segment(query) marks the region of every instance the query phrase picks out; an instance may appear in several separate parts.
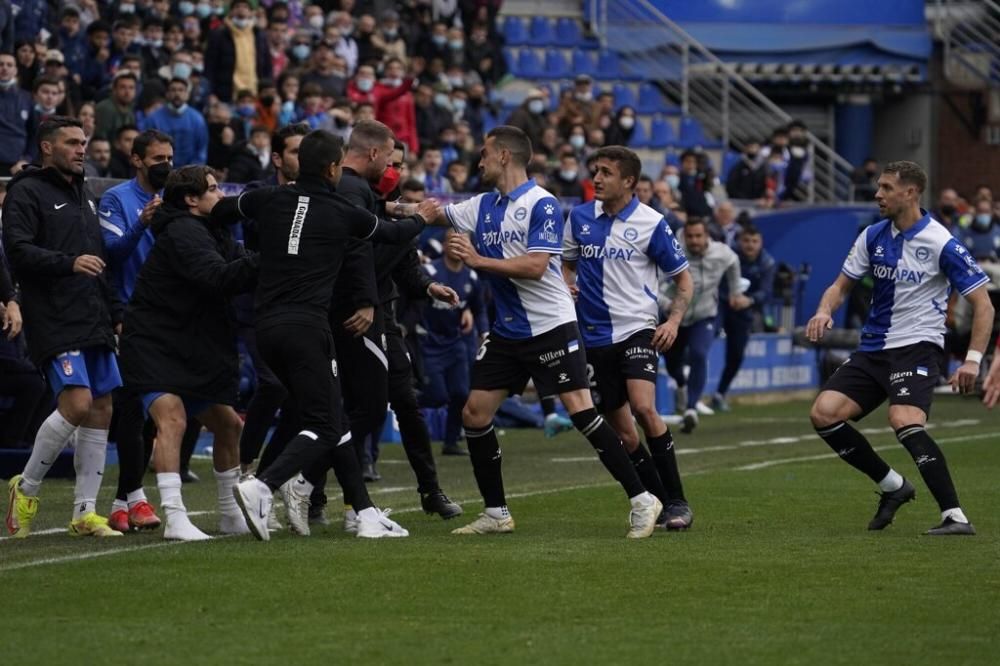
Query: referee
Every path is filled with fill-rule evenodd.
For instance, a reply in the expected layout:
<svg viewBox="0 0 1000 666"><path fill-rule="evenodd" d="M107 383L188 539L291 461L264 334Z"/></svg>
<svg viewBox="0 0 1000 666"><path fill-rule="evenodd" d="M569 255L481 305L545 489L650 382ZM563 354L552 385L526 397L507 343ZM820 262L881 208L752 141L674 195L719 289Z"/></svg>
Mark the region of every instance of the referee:
<svg viewBox="0 0 1000 666"><path fill-rule="evenodd" d="M330 452L338 478L359 516L358 537L408 536L408 532L371 504L360 470L343 423L338 366L328 318L333 284L341 268L346 244L351 237L404 243L421 232L428 217L434 218L441 212L437 202L427 202L415 216L388 225L374 215L353 205L333 191L341 176L342 140L328 131L316 130L303 137L299 152L300 174L296 184L256 190L219 203L212 216L229 224L246 217L257 221L260 236L261 266L255 301L255 310L259 349L263 358L289 392L301 429L259 479L248 477L238 485L234 493L255 536L268 541L267 519L272 503L272 492Z"/></svg>

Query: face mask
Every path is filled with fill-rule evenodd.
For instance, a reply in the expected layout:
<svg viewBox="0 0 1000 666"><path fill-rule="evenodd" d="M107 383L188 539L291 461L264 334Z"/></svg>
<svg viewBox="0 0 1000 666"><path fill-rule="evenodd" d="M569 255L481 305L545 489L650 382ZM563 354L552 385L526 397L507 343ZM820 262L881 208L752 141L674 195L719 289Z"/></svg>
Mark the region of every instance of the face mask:
<svg viewBox="0 0 1000 666"><path fill-rule="evenodd" d="M679 175L675 174L668 174L666 177L666 181L672 189L677 189L679 185L680 180Z"/></svg>
<svg viewBox="0 0 1000 666"><path fill-rule="evenodd" d="M453 109L458 113L463 113L465 110L467 105L466 100L462 99L456 99L452 101Z"/></svg>
<svg viewBox="0 0 1000 666"><path fill-rule="evenodd" d="M985 231L989 229L992 223L992 215L988 213L982 213L976 215L974 222L972 226L978 231Z"/></svg>
<svg viewBox="0 0 1000 666"><path fill-rule="evenodd" d="M238 107L238 114L243 117L252 117L255 113L255 109L254 105L245 104Z"/></svg>
<svg viewBox="0 0 1000 666"><path fill-rule="evenodd" d="M135 14L135 4L120 4L119 7L119 12L125 14Z"/></svg>
<svg viewBox="0 0 1000 666"><path fill-rule="evenodd" d="M384 78L384 83L388 86L393 88L398 87L402 85L402 79L398 78Z"/></svg>
<svg viewBox="0 0 1000 666"><path fill-rule="evenodd" d="M445 46L448 42L447 36L443 35L432 35L432 41L436 46L441 47Z"/></svg>
<svg viewBox="0 0 1000 666"><path fill-rule="evenodd" d="M179 116L184 114L188 107L187 103L181 101L179 107L176 102L171 102L171 109L175 114Z"/></svg>
<svg viewBox="0 0 1000 666"><path fill-rule="evenodd" d="M309 22L310 26L317 30L321 30L324 26L325 23L323 15L316 14L309 17Z"/></svg>
<svg viewBox="0 0 1000 666"><path fill-rule="evenodd" d="M203 18L207 18L212 14L213 10L210 4L198 4L195 11L199 17Z"/></svg>
<svg viewBox="0 0 1000 666"><path fill-rule="evenodd" d="M168 163L158 163L148 168L147 175L151 186L158 191L164 187L171 170L171 165Z"/></svg>
<svg viewBox="0 0 1000 666"><path fill-rule="evenodd" d="M390 30L383 30L383 34L385 38L391 41L397 37L398 32L395 28Z"/></svg>
<svg viewBox="0 0 1000 666"><path fill-rule="evenodd" d="M583 135L572 135L569 140L570 145L574 148L578 150L584 147L586 140Z"/></svg>
<svg viewBox="0 0 1000 666"><path fill-rule="evenodd" d="M44 107L40 104L35 104L35 108L38 113L44 115L50 115L55 113L55 107L49 108Z"/></svg>
<svg viewBox="0 0 1000 666"><path fill-rule="evenodd" d="M293 47L292 51L295 58L299 60L304 60L308 58L310 54L310 47L305 44L298 44Z"/></svg>
<svg viewBox="0 0 1000 666"><path fill-rule="evenodd" d="M541 114L544 110L545 106L543 100L538 99L534 99L529 102L528 107L530 112L534 114Z"/></svg>
<svg viewBox="0 0 1000 666"><path fill-rule="evenodd" d="M592 92L588 91L586 92L578 93L574 94L576 99L583 102L587 102L591 101L593 97Z"/></svg>
<svg viewBox="0 0 1000 666"><path fill-rule="evenodd" d="M454 88L464 87L464 78L460 76L453 77L449 77L449 81L450 85Z"/></svg>
<svg viewBox="0 0 1000 666"><path fill-rule="evenodd" d="M186 0L179 3L178 8L182 15L187 16L192 14L195 10L195 5L191 2Z"/></svg>
<svg viewBox="0 0 1000 666"><path fill-rule="evenodd" d="M620 118L619 123L622 129L626 130L630 130L634 127L635 123L635 118L630 116L624 116Z"/></svg>
<svg viewBox="0 0 1000 666"><path fill-rule="evenodd" d="M460 50L464 48L464 42L460 40L454 40L449 42L449 45L452 50Z"/></svg>
<svg viewBox="0 0 1000 666"><path fill-rule="evenodd" d="M161 48L163 45L163 41L162 39L158 39L156 40L151 40L147 42L148 45L155 48Z"/></svg>
<svg viewBox="0 0 1000 666"><path fill-rule="evenodd" d="M172 72L174 77L184 79L188 79L190 76L193 70L192 66L186 63L178 63L173 66Z"/></svg>
<svg viewBox="0 0 1000 666"><path fill-rule="evenodd" d="M5 81L0 80L0 89L9 89L15 85L17 81L16 77L9 80Z"/></svg>
<svg viewBox="0 0 1000 666"><path fill-rule="evenodd" d="M233 25L238 29L243 30L248 28L252 26L254 22L254 18L236 18L232 20Z"/></svg>
<svg viewBox="0 0 1000 666"><path fill-rule="evenodd" d="M348 26L340 28L340 34L344 37L348 37L352 34L354 30L354 26Z"/></svg>
<svg viewBox="0 0 1000 666"><path fill-rule="evenodd" d="M573 170L560 170L560 176L563 180L568 181L575 181L577 177L577 171Z"/></svg>
<svg viewBox="0 0 1000 666"><path fill-rule="evenodd" d="M955 206L946 204L941 207L941 212L944 216L949 217L953 215L956 211Z"/></svg>
<svg viewBox="0 0 1000 666"><path fill-rule="evenodd" d="M396 189L400 181L401 175L399 171L394 167L387 167L375 189L384 197Z"/></svg>
<svg viewBox="0 0 1000 666"><path fill-rule="evenodd" d="M197 64L197 63L192 65L192 69L194 73L200 74L204 72L204 68L203 64Z"/></svg>
<svg viewBox="0 0 1000 666"><path fill-rule="evenodd" d="M449 98L447 94L441 93L437 93L434 97L434 103L439 107L444 108L448 108L449 104Z"/></svg>
<svg viewBox="0 0 1000 666"><path fill-rule="evenodd" d="M367 78L356 79L356 86L359 91L367 93L367 92L371 91L374 85L374 80Z"/></svg>
<svg viewBox="0 0 1000 666"><path fill-rule="evenodd" d="M214 7L212 10L213 14L221 16L225 13L225 7L221 6L217 7Z"/></svg>

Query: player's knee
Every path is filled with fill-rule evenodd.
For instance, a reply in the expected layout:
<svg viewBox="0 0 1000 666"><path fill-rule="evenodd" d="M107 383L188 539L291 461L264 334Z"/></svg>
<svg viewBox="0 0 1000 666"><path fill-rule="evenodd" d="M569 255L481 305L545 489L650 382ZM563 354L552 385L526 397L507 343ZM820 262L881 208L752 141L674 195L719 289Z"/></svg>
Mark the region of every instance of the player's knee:
<svg viewBox="0 0 1000 666"><path fill-rule="evenodd" d="M489 425L491 418L486 412L473 402L469 401L464 406L462 412L462 417L463 425L467 428L471 428L478 429L483 428Z"/></svg>
<svg viewBox="0 0 1000 666"><path fill-rule="evenodd" d="M158 439L166 439L179 441L183 437L187 427L187 418L182 408L166 410L157 416L156 423Z"/></svg>
<svg viewBox="0 0 1000 666"><path fill-rule="evenodd" d="M813 403L810 413L810 418L814 428L824 428L834 424L845 419L833 403L821 394Z"/></svg>
<svg viewBox="0 0 1000 666"><path fill-rule="evenodd" d="M89 422L105 428L109 427L112 416L113 407L110 395L106 395L96 400L92 400L87 418Z"/></svg>
<svg viewBox="0 0 1000 666"><path fill-rule="evenodd" d="M87 419L93 405L92 395L88 389L75 387L63 391L60 395L58 400L60 412L67 421L75 425L80 425Z"/></svg>
<svg viewBox="0 0 1000 666"><path fill-rule="evenodd" d="M626 450L630 453L638 448L639 444L639 439L638 434L633 430L619 433L620 438Z"/></svg>
<svg viewBox="0 0 1000 666"><path fill-rule="evenodd" d="M644 431L649 431L658 422L662 423L659 415L652 403L641 403L633 406L633 412L637 420Z"/></svg>
<svg viewBox="0 0 1000 666"><path fill-rule="evenodd" d="M896 431L908 426L923 426L926 422L926 415L920 408L909 406L894 405L889 408L889 422L892 428Z"/></svg>

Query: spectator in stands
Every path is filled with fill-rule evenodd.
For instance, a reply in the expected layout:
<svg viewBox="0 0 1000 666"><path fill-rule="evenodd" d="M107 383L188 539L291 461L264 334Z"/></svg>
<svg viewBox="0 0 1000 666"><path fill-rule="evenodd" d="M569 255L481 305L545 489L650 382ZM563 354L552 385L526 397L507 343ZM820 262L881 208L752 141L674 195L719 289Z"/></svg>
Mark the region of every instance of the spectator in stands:
<svg viewBox="0 0 1000 666"><path fill-rule="evenodd" d="M346 93L347 73L345 62L334 54L332 47L327 42L318 42L313 49L311 64L305 73L300 76L302 85L313 83L319 86L325 96L332 97L341 97Z"/></svg>
<svg viewBox="0 0 1000 666"><path fill-rule="evenodd" d="M713 211L709 199L713 178L712 174L703 168L699 154L692 150L687 150L682 153L678 189L685 212L690 216L705 218L711 217Z"/></svg>
<svg viewBox="0 0 1000 666"><path fill-rule="evenodd" d="M110 177L118 179L129 179L135 176L134 169L130 162L130 157L134 140L139 133L137 126L133 125L123 125L116 131L110 163Z"/></svg>
<svg viewBox="0 0 1000 666"><path fill-rule="evenodd" d="M20 10L15 17L15 39L33 42L37 39L42 30L47 27L49 20L48 0L20 0L17 4Z"/></svg>
<svg viewBox="0 0 1000 666"><path fill-rule="evenodd" d="M534 153L533 159L540 159L542 163L553 168L557 166L561 148L565 145L561 141L557 130L554 126L548 125L543 131L541 136L540 143Z"/></svg>
<svg viewBox="0 0 1000 666"><path fill-rule="evenodd" d="M415 117L418 135L421 145L431 145L436 141L443 129L453 124L453 118L446 108L436 103L435 94L431 86L422 83L417 89L414 97Z"/></svg>
<svg viewBox="0 0 1000 666"><path fill-rule="evenodd" d="M48 118L56 115L60 97L60 81L53 77L44 75L37 78L34 83L33 100L34 104L32 121L35 128ZM28 149L31 154L35 154L34 146L29 145Z"/></svg>
<svg viewBox="0 0 1000 666"><path fill-rule="evenodd" d="M100 19L89 24L86 29L87 47L87 54L83 64L80 81L84 94L88 99L92 99L110 83L112 73L109 65L111 56L110 47L110 28L108 24Z"/></svg>
<svg viewBox="0 0 1000 666"><path fill-rule="evenodd" d="M234 148L229 167L227 181L235 183L247 183L265 180L272 170L270 162L271 154L270 133L264 127L254 127L250 133L250 137L247 141L237 144Z"/></svg>
<svg viewBox="0 0 1000 666"><path fill-rule="evenodd" d="M208 165L218 170L223 171L228 168L235 146L244 140L247 136L243 121L239 117L234 117L229 106L221 102L215 102L209 106L206 119L209 132Z"/></svg>
<svg viewBox="0 0 1000 666"><path fill-rule="evenodd" d="M60 23L56 35L58 47L64 56L66 64L72 75L79 77L83 76L88 54L88 43L86 34L81 27L80 12L76 6L68 5L61 10L60 17Z"/></svg>
<svg viewBox="0 0 1000 666"><path fill-rule="evenodd" d="M233 0L229 7L229 13L222 26L211 32L205 52L205 73L212 85L213 93L223 102L232 102L234 90L250 90L256 93L260 81L273 79L267 39L263 31L255 27L255 20L249 0Z"/></svg>
<svg viewBox="0 0 1000 666"><path fill-rule="evenodd" d="M545 146L549 152L555 149L543 140L543 135L550 124L546 116L547 104L546 94L543 90L536 88L530 91L522 104L506 119L506 124L519 128L526 133L531 141L533 147L540 147ZM550 139L549 144L553 143ZM558 134L554 135L558 138Z"/></svg>
<svg viewBox="0 0 1000 666"><path fill-rule="evenodd" d="M937 208L934 212L934 218L950 229L956 228L960 214L959 205L959 196L956 190L952 188L945 188L940 191Z"/></svg>
<svg viewBox="0 0 1000 666"><path fill-rule="evenodd" d="M579 168L579 161L575 154L567 152L560 159L560 167L548 183L557 195L564 198L583 199L583 189L581 184Z"/></svg>
<svg viewBox="0 0 1000 666"><path fill-rule="evenodd" d="M379 28L371 37L371 44L382 53L384 57L391 59L398 59L405 69L407 61L407 45L400 31L399 14L393 9L386 9L381 13Z"/></svg>
<svg viewBox="0 0 1000 666"><path fill-rule="evenodd" d="M17 62L18 78L21 88L27 92L32 93L34 81L41 71L41 65L33 43L30 41L19 40L15 46L15 54Z"/></svg>
<svg viewBox="0 0 1000 666"><path fill-rule="evenodd" d="M784 191L779 196L782 200L803 201L806 193L800 191L800 186L812 181L812 168L810 163L808 131L805 124L797 120L789 124L788 129L789 142L788 147L788 162L785 176Z"/></svg>
<svg viewBox="0 0 1000 666"><path fill-rule="evenodd" d="M993 193L991 187L985 184L978 184L975 189L975 193L972 200L977 201L984 198L992 202L994 201Z"/></svg>
<svg viewBox="0 0 1000 666"><path fill-rule="evenodd" d="M568 137L574 125L591 126L591 121L590 109L594 102L588 101L588 96L592 94L590 77L586 75L581 75L576 78L575 88L563 90L560 96L560 104L556 114L556 122L560 136Z"/></svg>
<svg viewBox="0 0 1000 666"><path fill-rule="evenodd" d="M280 77L290 63L291 59L288 52L289 46L289 35L287 23L278 21L272 19L269 23L267 29L267 37L268 51L271 62L272 76L276 77Z"/></svg>
<svg viewBox="0 0 1000 666"><path fill-rule="evenodd" d="M637 120L637 115L635 109L629 106L623 106L619 110L615 119L606 132L606 145L611 145L628 146L634 133Z"/></svg>
<svg viewBox="0 0 1000 666"><path fill-rule="evenodd" d="M15 40L14 36L15 10L10 0L3 0L0 3L0 53L13 53L14 49Z"/></svg>
<svg viewBox="0 0 1000 666"><path fill-rule="evenodd" d="M428 38L421 40L416 52L419 56L424 58L428 63L437 57L445 61L449 54L448 41L448 26L443 22L438 21L432 24Z"/></svg>
<svg viewBox="0 0 1000 666"><path fill-rule="evenodd" d="M442 176L441 171L443 163L442 156L440 148L434 145L426 145L421 152L421 164L426 192L431 195L446 193L451 193L450 186L447 180Z"/></svg>
<svg viewBox="0 0 1000 666"><path fill-rule="evenodd" d="M375 33L376 23L374 17L369 14L363 14L358 19L356 29L356 40L358 45L359 55L359 63L379 62L383 60L384 53L375 43L373 39Z"/></svg>
<svg viewBox="0 0 1000 666"><path fill-rule="evenodd" d="M641 174L636 183L635 190L635 194L641 204L653 207L653 181L647 174Z"/></svg>
<svg viewBox="0 0 1000 666"><path fill-rule="evenodd" d="M88 142L87 151L87 156L84 166L84 173L87 178L111 178L111 143L106 139L93 139Z"/></svg>
<svg viewBox="0 0 1000 666"><path fill-rule="evenodd" d="M418 136L414 98L410 91L412 79L405 78L405 65L402 59L391 57L386 61L383 79L377 85L375 111L376 119L385 124L392 130L396 138L406 144L410 152L415 153L421 148Z"/></svg>
<svg viewBox="0 0 1000 666"><path fill-rule="evenodd" d="M880 173L880 169L877 161L870 157L865 159L860 169L856 169L852 174L853 194L852 200L862 202L873 202L877 188L876 181Z"/></svg>
<svg viewBox="0 0 1000 666"><path fill-rule="evenodd" d="M32 153L31 147L34 142L34 125L32 121L32 97L17 85L17 64L14 56L4 52L0 56L0 176L7 176L11 174L11 167L18 163L26 161Z"/></svg>
<svg viewBox="0 0 1000 666"><path fill-rule="evenodd" d="M167 90L167 105L161 107L148 118L145 124L145 129L157 129L170 135L174 141L174 167L178 168L190 164L205 164L207 160L208 136L207 125L202 115L188 106L189 84L185 79L175 78L170 81Z"/></svg>
<svg viewBox="0 0 1000 666"><path fill-rule="evenodd" d="M462 28L453 27L448 30L448 40L449 54L445 62L447 67L458 67L464 70L467 69L465 35Z"/></svg>
<svg viewBox="0 0 1000 666"><path fill-rule="evenodd" d="M143 23L143 39L144 43L140 51L143 61L143 79L157 76L159 69L167 65L171 55L164 47L164 21L160 18L150 16Z"/></svg>
<svg viewBox="0 0 1000 666"><path fill-rule="evenodd" d="M134 22L138 20L133 16L128 19L120 19L112 24L110 54L107 64L109 72L117 71L121 65L123 58L127 55L138 55L140 48L139 44L134 41Z"/></svg>
<svg viewBox="0 0 1000 666"><path fill-rule="evenodd" d="M584 162L588 156L587 143L587 130L585 126L581 124L577 124L571 128L568 137L568 142L574 154L579 162Z"/></svg>
<svg viewBox="0 0 1000 666"><path fill-rule="evenodd" d="M756 200L764 198L766 194L766 173L763 164L758 161L760 146L759 142L751 140L744 145L740 161L732 166L727 177L726 186L727 193L730 198L744 200Z"/></svg>
<svg viewBox="0 0 1000 666"><path fill-rule="evenodd" d="M738 237L742 230L742 226L737 222L736 211L732 203L728 201L722 201L716 205L713 218L708 224L709 233L713 240L721 242L736 250Z"/></svg>
<svg viewBox="0 0 1000 666"><path fill-rule="evenodd" d="M298 119L308 124L313 129L318 129L324 126L327 121L327 116L323 106L323 98L322 91L317 84L308 84L303 87L299 97L301 100L301 108L298 115Z"/></svg>
<svg viewBox="0 0 1000 666"><path fill-rule="evenodd" d="M608 91L603 91L598 94L595 105L594 110L595 121L594 128L607 132L610 128L615 118L614 104L615 100L613 92Z"/></svg>
<svg viewBox="0 0 1000 666"><path fill-rule="evenodd" d="M357 42L353 36L354 30L354 21L350 14L346 11L335 13L330 28L336 31L335 39L331 40L335 55L344 61L348 77L353 76L357 69L359 62L359 50Z"/></svg>
<svg viewBox="0 0 1000 666"><path fill-rule="evenodd" d="M463 193L471 191L469 188L469 167L467 163L456 160L447 164L447 179L449 187L452 193Z"/></svg>
<svg viewBox="0 0 1000 666"><path fill-rule="evenodd" d="M587 154L592 153L601 147L608 145L607 142L605 132L599 128L592 128L587 133L586 150Z"/></svg>
<svg viewBox="0 0 1000 666"><path fill-rule="evenodd" d="M100 138L108 138L116 135L118 129L123 125L136 125L135 104L138 79L131 70L120 70L115 76L112 82L111 95L97 104L95 111L96 115L96 127L94 135Z"/></svg>
<svg viewBox="0 0 1000 666"><path fill-rule="evenodd" d="M678 203L674 195L674 191L665 180L654 181L653 188L654 194L653 207L663 215L671 229L677 236L682 230L687 218L686 214Z"/></svg>
<svg viewBox="0 0 1000 666"><path fill-rule="evenodd" d="M953 235L965 246L976 261L1000 262L997 252L1000 247L1000 219L994 214L991 200L986 196L980 196L972 210L960 218L958 223L952 230Z"/></svg>

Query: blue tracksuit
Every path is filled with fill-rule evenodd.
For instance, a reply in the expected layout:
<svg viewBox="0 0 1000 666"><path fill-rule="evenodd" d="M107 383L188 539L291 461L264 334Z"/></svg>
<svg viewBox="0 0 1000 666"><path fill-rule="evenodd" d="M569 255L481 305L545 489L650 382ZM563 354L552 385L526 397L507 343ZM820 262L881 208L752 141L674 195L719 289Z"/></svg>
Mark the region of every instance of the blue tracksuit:
<svg viewBox="0 0 1000 666"><path fill-rule="evenodd" d="M174 153L173 164L174 168L195 164L204 164L207 160L208 134L207 126L202 114L188 106L179 114L165 104L144 120L143 129L157 129L170 135L174 141Z"/></svg>
<svg viewBox="0 0 1000 666"><path fill-rule="evenodd" d="M746 278L751 283L744 294L753 300L753 306L740 311L732 310L728 305L728 297L720 300L720 314L721 324L726 333L726 364L720 379L717 392L724 395L741 367L746 346L753 327L755 311L763 314L763 308L771 300L777 265L774 259L763 248L757 258L751 261L737 251L740 261L742 277Z"/></svg>
<svg viewBox="0 0 1000 666"><path fill-rule="evenodd" d="M154 244L154 237L150 229L142 225L139 218L143 209L153 196L144 191L134 178L108 190L101 198L98 212L109 266L114 284L123 302L128 303L134 288L138 273Z"/></svg>

